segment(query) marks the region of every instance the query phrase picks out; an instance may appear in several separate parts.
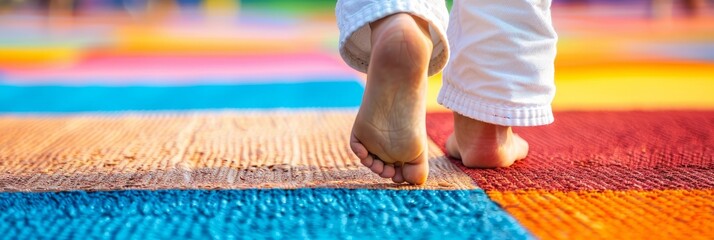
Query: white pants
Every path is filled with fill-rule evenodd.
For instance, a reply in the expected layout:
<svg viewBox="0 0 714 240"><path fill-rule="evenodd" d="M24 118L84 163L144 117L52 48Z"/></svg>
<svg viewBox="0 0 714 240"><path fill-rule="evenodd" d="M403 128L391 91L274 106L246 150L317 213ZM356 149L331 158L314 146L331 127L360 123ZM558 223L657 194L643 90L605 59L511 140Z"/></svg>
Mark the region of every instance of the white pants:
<svg viewBox="0 0 714 240"><path fill-rule="evenodd" d="M371 31L369 23L393 14L402 12L423 18L430 23L430 32L434 46L428 73L432 75L438 73L445 65L443 86L438 97L438 102L451 110L473 119L504 126L533 126L549 124L553 121L551 103L555 93L554 76L554 65L557 37L551 22L550 9L551 0L455 0L450 18L443 0L338 0L336 10L337 19L340 32L339 49L342 57L348 65L362 72L366 72L370 60L371 46Z"/></svg>

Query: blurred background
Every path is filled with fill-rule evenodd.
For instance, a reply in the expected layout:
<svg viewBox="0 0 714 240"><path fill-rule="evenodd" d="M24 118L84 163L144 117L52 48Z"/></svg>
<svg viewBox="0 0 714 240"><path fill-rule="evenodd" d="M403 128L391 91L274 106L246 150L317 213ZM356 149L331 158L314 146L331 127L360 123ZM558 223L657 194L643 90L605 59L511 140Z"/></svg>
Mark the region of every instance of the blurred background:
<svg viewBox="0 0 714 240"><path fill-rule="evenodd" d="M307 79L341 79L347 77L364 78L341 62L337 50L338 33L334 17L334 0L287 1L282 0L0 0L0 85L11 86L65 85L74 86L105 86L227 84L235 82L255 82L294 78ZM554 104L556 110L589 110L710 109L714 106L714 2L705 0L562 0L553 2L552 13L560 38L556 68L557 95ZM434 102L441 81L438 74L430 79L430 111L444 111Z"/></svg>

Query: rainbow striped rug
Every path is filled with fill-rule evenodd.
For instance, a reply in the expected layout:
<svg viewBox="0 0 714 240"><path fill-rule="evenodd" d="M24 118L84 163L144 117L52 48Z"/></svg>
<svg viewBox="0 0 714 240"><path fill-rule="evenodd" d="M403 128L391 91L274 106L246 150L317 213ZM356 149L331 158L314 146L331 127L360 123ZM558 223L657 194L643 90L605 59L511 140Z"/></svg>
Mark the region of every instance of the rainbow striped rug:
<svg viewBox="0 0 714 240"><path fill-rule="evenodd" d="M197 18L141 23L124 19L84 17L46 32L42 18L0 15L0 192L0 239L130 238L250 239L255 238L364 238L473 239L714 238L714 63L709 59L692 62L670 54L669 47L653 46L649 49L622 47L648 53L619 59L600 52L585 57L577 54L583 43L581 19L560 20L561 42L555 124L514 130L532 144L529 157L506 169L469 169L443 154L445 139L453 130L451 115L432 101L440 77L431 78L428 120L430 177L424 186L401 185L379 178L360 165L349 149L348 137L363 91L363 78L342 63L335 51L336 30L328 12L318 16L268 17L246 14L233 23ZM612 34L602 40L604 50L619 42ZM606 23L591 23L589 31L614 28ZM659 44L670 46L671 39L663 38ZM633 20L627 27L638 28L640 22ZM695 26L681 31L702 32ZM704 33L714 33L703 23ZM661 84L642 84L647 79Z"/></svg>

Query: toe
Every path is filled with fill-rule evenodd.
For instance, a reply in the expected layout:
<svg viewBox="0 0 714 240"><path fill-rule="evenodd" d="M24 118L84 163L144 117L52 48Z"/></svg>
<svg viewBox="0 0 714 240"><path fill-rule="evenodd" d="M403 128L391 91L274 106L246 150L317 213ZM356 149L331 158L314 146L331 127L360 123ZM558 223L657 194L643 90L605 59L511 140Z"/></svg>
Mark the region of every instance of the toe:
<svg viewBox="0 0 714 240"><path fill-rule="evenodd" d="M365 166L369 168L371 167L374 161L373 156L372 156L368 154L368 156L364 158L362 158L360 162Z"/></svg>
<svg viewBox="0 0 714 240"><path fill-rule="evenodd" d="M404 178L402 172L402 168L400 167L396 167L395 170L395 174L392 178L393 182L398 183L402 183L404 182Z"/></svg>
<svg viewBox="0 0 714 240"><path fill-rule="evenodd" d="M429 166L428 165L428 161L424 155L424 153L422 153L419 158L413 161L405 163L402 167L402 171L403 179L407 182L413 184L420 185L425 183L427 179Z"/></svg>
<svg viewBox="0 0 714 240"><path fill-rule="evenodd" d="M390 178L394 177L395 173L395 169L393 165L384 165L382 173L380 175L381 177L386 178Z"/></svg>
<svg viewBox="0 0 714 240"><path fill-rule="evenodd" d="M368 157L369 153L362 143L359 141L353 133L350 138L350 147L354 154L360 159L364 159Z"/></svg>
<svg viewBox="0 0 714 240"><path fill-rule="evenodd" d="M381 160L379 160L375 159L372 164L370 168L374 173L380 174L383 172L384 164Z"/></svg>
<svg viewBox="0 0 714 240"><path fill-rule="evenodd" d="M412 184L420 185L425 183L427 179L428 173L428 169L429 168L425 167L426 163L421 163L423 164L418 164L414 165L410 164L406 164L403 168L402 172L403 178L406 182L408 182Z"/></svg>

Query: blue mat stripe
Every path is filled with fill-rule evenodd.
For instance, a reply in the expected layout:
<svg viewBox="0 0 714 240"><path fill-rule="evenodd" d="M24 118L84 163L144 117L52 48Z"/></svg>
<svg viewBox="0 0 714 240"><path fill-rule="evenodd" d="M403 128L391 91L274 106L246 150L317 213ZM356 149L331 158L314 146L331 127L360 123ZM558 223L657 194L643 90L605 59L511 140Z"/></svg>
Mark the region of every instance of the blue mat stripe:
<svg viewBox="0 0 714 240"><path fill-rule="evenodd" d="M96 86L26 86L0 85L0 112L11 113L28 113L32 112L51 113L91 112L141 110L188 110L211 109L259 109L282 108L336 108L359 107L364 89L362 85L355 81L336 81L328 82L275 83L267 84L220 85L184 86L122 86L118 87Z"/></svg>
<svg viewBox="0 0 714 240"><path fill-rule="evenodd" d="M310 189L285 190L279 189L257 190L186 190L83 192L37 193L0 193L0 230L4 237L18 239L49 238L111 238L128 239L169 238L173 237L194 239L219 238L227 239L268 237L279 238L311 238L362 239L391 238L414 239L437 238L456 239L533 239L531 235L511 217L490 200L482 190L460 190L456 191L420 190Z"/></svg>

